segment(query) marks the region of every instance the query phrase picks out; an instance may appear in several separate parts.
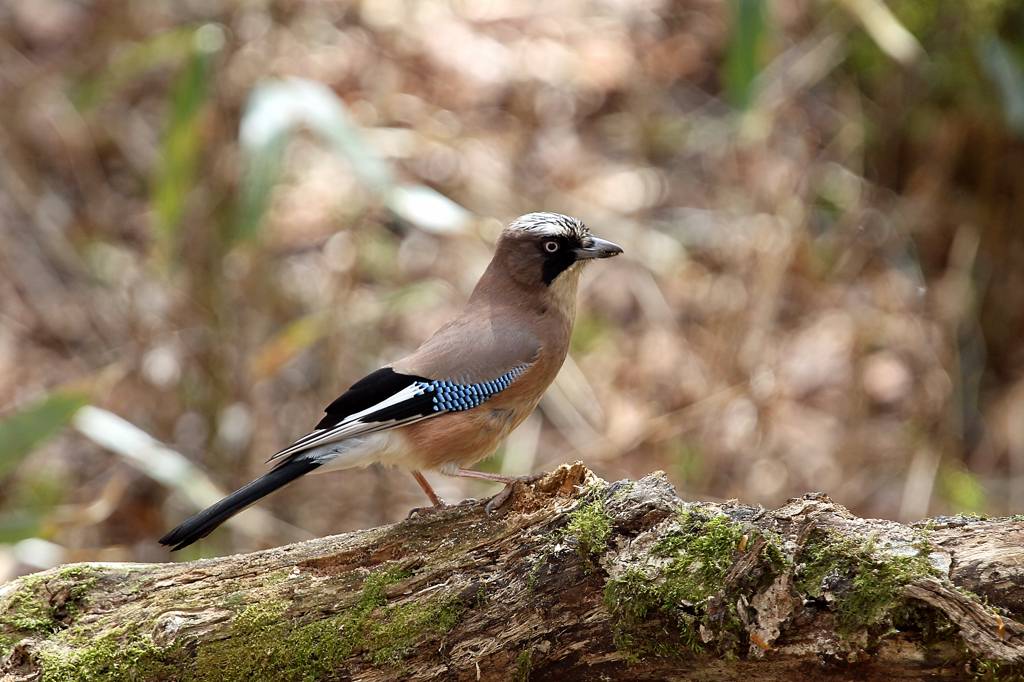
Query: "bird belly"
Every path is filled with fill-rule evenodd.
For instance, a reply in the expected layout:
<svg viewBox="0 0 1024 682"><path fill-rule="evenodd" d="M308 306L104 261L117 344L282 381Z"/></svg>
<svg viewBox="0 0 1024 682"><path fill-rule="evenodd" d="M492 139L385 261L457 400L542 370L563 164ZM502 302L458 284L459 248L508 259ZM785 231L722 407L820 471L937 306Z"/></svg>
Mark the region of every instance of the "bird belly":
<svg viewBox="0 0 1024 682"><path fill-rule="evenodd" d="M407 443L403 449L406 455L393 463L406 469L434 469L470 466L491 454L501 442L532 410L497 406L485 405L471 410L451 413L403 427L395 432Z"/></svg>
<svg viewBox="0 0 1024 682"><path fill-rule="evenodd" d="M301 454L300 458L320 461L322 465L312 472L317 473L365 467L375 463L394 464L406 455L405 447L406 443L392 431L382 431L351 438L317 447Z"/></svg>

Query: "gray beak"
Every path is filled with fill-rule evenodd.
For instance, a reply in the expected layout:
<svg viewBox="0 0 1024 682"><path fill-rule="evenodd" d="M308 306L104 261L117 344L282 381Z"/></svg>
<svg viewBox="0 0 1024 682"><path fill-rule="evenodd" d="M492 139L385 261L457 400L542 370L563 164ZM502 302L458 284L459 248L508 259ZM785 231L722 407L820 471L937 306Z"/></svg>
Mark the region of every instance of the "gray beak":
<svg viewBox="0 0 1024 682"><path fill-rule="evenodd" d="M586 259L598 259L609 258L617 255L623 253L623 249L615 243L593 236L588 236L583 241L581 248L577 248L575 252L577 259L581 260Z"/></svg>

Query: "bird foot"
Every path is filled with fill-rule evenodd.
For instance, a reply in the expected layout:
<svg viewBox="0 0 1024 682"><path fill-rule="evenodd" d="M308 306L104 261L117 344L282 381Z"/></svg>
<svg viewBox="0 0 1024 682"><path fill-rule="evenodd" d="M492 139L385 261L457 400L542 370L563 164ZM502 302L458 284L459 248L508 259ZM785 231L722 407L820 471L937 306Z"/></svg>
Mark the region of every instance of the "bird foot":
<svg viewBox="0 0 1024 682"><path fill-rule="evenodd" d="M410 519L414 517L426 516L443 511L449 508L450 506L442 500L438 500L440 504L414 508L410 510L406 518Z"/></svg>
<svg viewBox="0 0 1024 682"><path fill-rule="evenodd" d="M543 478L544 474L533 474L511 478L507 481L505 487L498 493L488 500L484 507L485 511L488 515L492 515L502 508L508 501L511 497L516 485L520 483L527 484L531 484Z"/></svg>

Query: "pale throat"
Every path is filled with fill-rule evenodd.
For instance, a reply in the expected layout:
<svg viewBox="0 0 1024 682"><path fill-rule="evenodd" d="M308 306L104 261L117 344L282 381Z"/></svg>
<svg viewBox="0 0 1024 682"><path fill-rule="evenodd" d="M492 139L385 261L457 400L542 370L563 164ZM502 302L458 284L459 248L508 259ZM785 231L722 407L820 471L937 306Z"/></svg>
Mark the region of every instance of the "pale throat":
<svg viewBox="0 0 1024 682"><path fill-rule="evenodd" d="M548 288L548 300L552 306L564 315L571 321L575 317L577 293L579 281L586 261L577 261L555 278Z"/></svg>

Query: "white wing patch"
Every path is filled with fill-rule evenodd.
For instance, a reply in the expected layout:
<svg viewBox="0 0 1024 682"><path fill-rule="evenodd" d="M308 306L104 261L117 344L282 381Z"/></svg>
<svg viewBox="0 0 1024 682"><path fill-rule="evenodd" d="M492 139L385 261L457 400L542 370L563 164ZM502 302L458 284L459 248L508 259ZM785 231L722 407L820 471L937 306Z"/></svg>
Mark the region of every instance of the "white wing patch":
<svg viewBox="0 0 1024 682"><path fill-rule="evenodd" d="M450 412L474 409L513 384L531 365L524 363L513 367L493 380L465 383L446 380L417 380L376 404L346 416L332 426L315 429L271 457L267 462L302 453L306 456L330 455L336 449L325 447L340 441L409 424Z"/></svg>
<svg viewBox="0 0 1024 682"><path fill-rule="evenodd" d="M322 445L358 435L369 433L415 422L440 414L440 412L434 412L405 419L395 419L383 421L363 421L364 417L370 416L387 408L424 394L427 390L418 384L412 384L375 405L350 415L333 427L314 430L300 438L284 449L274 454L267 462L275 460Z"/></svg>

